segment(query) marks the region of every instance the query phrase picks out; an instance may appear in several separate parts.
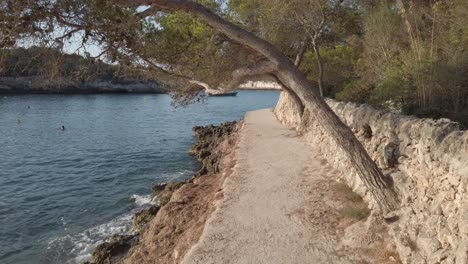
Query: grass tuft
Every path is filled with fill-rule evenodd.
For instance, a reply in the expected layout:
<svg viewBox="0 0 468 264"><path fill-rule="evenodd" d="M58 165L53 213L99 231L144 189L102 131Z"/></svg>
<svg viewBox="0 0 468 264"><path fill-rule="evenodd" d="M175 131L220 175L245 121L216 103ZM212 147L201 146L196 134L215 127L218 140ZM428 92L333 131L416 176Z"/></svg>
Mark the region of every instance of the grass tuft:
<svg viewBox="0 0 468 264"><path fill-rule="evenodd" d="M336 189L337 193L345 200L344 207L340 210L340 214L345 218L354 221L358 221L366 218L370 215L370 211L367 204L363 200L363 199L344 183L336 183Z"/></svg>

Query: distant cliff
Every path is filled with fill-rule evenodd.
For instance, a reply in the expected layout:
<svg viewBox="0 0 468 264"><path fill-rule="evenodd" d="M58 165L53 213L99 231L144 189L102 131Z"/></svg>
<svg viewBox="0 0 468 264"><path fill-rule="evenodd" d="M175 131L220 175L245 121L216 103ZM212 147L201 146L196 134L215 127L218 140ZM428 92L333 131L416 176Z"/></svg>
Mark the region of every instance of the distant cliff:
<svg viewBox="0 0 468 264"><path fill-rule="evenodd" d="M0 77L0 94L75 94L98 93L165 93L166 91L163 84L153 81L127 80L97 80L77 82L68 80L53 81L40 77Z"/></svg>
<svg viewBox="0 0 468 264"><path fill-rule="evenodd" d="M278 83L270 81L249 81L239 86L239 90L280 90L282 89L280 85Z"/></svg>
<svg viewBox="0 0 468 264"><path fill-rule="evenodd" d="M27 49L23 48L9 49L2 51L0 63L0 94L69 94L92 93L161 93L166 92L162 84L154 80L148 80L141 76L140 72L104 62L100 60L75 54L66 54L54 49L33 46Z"/></svg>

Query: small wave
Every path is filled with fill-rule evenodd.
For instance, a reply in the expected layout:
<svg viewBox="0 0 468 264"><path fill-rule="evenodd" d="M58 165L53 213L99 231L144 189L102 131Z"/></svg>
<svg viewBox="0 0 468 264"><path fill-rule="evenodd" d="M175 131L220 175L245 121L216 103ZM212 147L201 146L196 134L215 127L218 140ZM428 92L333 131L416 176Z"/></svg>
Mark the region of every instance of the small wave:
<svg viewBox="0 0 468 264"><path fill-rule="evenodd" d="M139 195L135 194L131 196L131 200L132 198L137 206L141 206L148 205L152 203L152 199L151 195Z"/></svg>
<svg viewBox="0 0 468 264"><path fill-rule="evenodd" d="M137 207L128 213L111 221L88 229L83 232L76 235L69 235L55 239L49 242L46 259L48 263L54 263L78 264L83 263L92 259L92 253L94 248L110 237L117 234L128 235L133 234L131 229L133 216L136 212L158 201L152 199L151 195L139 195L135 194L130 197L135 203ZM66 223L63 218L59 219L65 224Z"/></svg>
<svg viewBox="0 0 468 264"><path fill-rule="evenodd" d="M102 243L108 238L117 234L128 235L132 234L132 230L131 230L133 215L137 212L144 208L154 204L158 204L158 199L152 199L151 194L145 195L134 194L129 198L134 201L136 208L124 215L114 219L109 222L90 228L76 235L68 235L51 240L48 245L46 256L46 263L56 264L60 263L73 264L79 264L92 260L92 253L96 246ZM167 177L168 181L172 181L187 177L189 175L194 173L191 171L186 170L175 173L168 174L163 176ZM66 220L62 218L60 220L65 228L67 225Z"/></svg>
<svg viewBox="0 0 468 264"><path fill-rule="evenodd" d="M132 212L123 216L117 218L107 223L96 226L88 229L83 232L76 235L69 235L55 239L49 242L47 249L47 256L46 256L48 263L59 263L76 264L85 262L91 260L93 250L96 246L105 241L107 238L117 234L122 234L127 235L132 233L131 229L132 219L134 212L133 210Z"/></svg>
<svg viewBox="0 0 468 264"><path fill-rule="evenodd" d="M114 235L129 235L133 233L131 229L133 215L141 209L155 203L151 200L151 195L141 195L135 194L130 197L130 199L134 200L137 207L128 213L124 215L114 219L109 222L90 228L81 233L74 235L69 235L51 240L47 248L47 254L46 259L47 263L54 263L79 264L91 260L94 248L103 242L108 238ZM62 223L66 224L63 218L61 218Z"/></svg>

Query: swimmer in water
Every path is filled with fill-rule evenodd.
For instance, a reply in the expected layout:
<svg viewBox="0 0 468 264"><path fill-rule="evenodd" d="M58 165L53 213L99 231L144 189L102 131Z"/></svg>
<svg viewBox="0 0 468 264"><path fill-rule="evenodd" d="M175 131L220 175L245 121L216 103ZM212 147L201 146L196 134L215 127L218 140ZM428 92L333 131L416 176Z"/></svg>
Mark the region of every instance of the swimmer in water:
<svg viewBox="0 0 468 264"><path fill-rule="evenodd" d="M21 120L19 119L17 119L17 124L21 124Z"/></svg>
<svg viewBox="0 0 468 264"><path fill-rule="evenodd" d="M62 125L60 128L61 131L65 131L65 127Z"/></svg>

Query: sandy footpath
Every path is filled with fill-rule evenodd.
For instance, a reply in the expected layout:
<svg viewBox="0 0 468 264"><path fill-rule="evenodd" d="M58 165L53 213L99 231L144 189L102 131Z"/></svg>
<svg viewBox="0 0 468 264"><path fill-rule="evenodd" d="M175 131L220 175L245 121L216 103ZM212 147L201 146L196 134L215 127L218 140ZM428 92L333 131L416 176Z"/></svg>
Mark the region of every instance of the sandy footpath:
<svg viewBox="0 0 468 264"><path fill-rule="evenodd" d="M270 109L250 112L246 115L236 155L237 163L231 176L224 181L224 198L218 201L217 208L208 220L199 241L185 256L182 262L186 264L193 263L314 263L366 263L351 250L347 250L340 242L342 231L339 212L340 202L332 190L334 182L330 174L334 172L307 146L305 141L294 131L288 129L280 124Z"/></svg>

